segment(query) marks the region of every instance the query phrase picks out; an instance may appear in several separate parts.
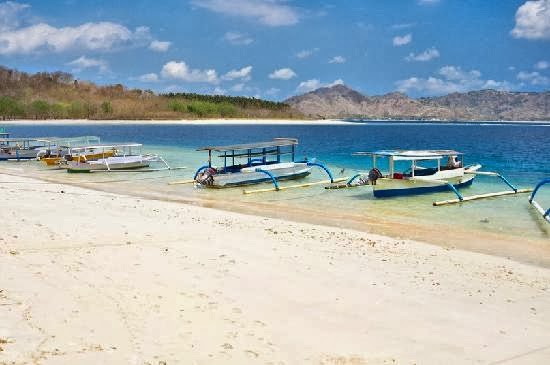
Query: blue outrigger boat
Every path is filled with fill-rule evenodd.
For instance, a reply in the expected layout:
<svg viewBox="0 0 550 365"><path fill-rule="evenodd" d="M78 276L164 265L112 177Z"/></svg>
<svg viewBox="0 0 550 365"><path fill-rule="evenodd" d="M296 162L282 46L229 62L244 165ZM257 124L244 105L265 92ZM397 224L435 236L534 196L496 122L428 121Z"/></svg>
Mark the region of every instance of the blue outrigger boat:
<svg viewBox="0 0 550 365"><path fill-rule="evenodd" d="M208 151L208 162L197 170L194 177L194 181L201 186L220 188L271 182L278 188L278 181L303 178L309 175L313 166L318 166L322 168L331 176L330 171L321 163L306 160L296 161L295 150L298 140L293 138L276 138L271 141L254 143L222 146L210 146L199 148L198 151ZM217 157L223 160L223 166L214 166L212 157ZM218 156L212 155L219 152Z"/></svg>
<svg viewBox="0 0 550 365"><path fill-rule="evenodd" d="M535 199L535 197L541 187L547 184L550 184L550 177L539 182L535 188L530 196L529 201L532 206L539 212L546 221L550 223L550 208L549 208L545 210Z"/></svg>

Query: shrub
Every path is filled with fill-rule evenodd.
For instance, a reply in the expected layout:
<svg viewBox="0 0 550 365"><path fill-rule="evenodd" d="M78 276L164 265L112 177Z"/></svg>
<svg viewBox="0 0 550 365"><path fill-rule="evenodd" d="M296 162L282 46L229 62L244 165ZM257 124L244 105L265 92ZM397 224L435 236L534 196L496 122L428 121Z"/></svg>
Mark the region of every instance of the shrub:
<svg viewBox="0 0 550 365"><path fill-rule="evenodd" d="M36 119L43 118L47 118L49 117L50 107L49 103L43 100L36 100L31 103L30 107L30 111L34 116Z"/></svg>
<svg viewBox="0 0 550 365"><path fill-rule="evenodd" d="M111 114L113 111L113 109L110 101L104 101L101 105L101 109L104 114Z"/></svg>

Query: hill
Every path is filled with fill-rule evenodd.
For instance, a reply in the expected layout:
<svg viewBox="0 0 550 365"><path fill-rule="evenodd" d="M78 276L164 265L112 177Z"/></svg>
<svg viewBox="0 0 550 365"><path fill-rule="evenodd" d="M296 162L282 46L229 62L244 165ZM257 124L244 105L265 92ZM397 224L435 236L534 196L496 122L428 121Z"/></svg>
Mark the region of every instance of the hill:
<svg viewBox="0 0 550 365"><path fill-rule="evenodd" d="M372 119L431 119L454 120L550 120L550 92L535 93L527 92L511 92L491 90L483 90L464 93L455 93L438 97L428 97L413 99L402 93L396 92L378 96L366 96L344 85L336 85L331 87L321 88L308 93L290 98L285 102L307 116L316 118L345 117L362 117Z"/></svg>
<svg viewBox="0 0 550 365"><path fill-rule="evenodd" d="M36 119L184 119L205 118L269 118L276 119L303 118L302 114L283 103L245 97L234 97L219 95L204 95L188 93L171 93L158 95L149 90L129 89L120 84L105 86L99 86L89 82L78 81L69 73L61 72L28 74L0 66L0 118L5 119L23 118Z"/></svg>

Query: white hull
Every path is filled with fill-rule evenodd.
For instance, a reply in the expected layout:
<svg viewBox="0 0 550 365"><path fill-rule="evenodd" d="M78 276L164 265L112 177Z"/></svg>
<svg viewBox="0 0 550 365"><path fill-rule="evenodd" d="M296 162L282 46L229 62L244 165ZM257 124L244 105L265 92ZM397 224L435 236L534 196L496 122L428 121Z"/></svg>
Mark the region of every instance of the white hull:
<svg viewBox="0 0 550 365"><path fill-rule="evenodd" d="M244 185L254 184L271 181L271 178L266 173L256 171L256 169L261 169L270 172L275 179L279 180L300 178L309 175L311 171L311 167L306 164L308 163L279 163L281 164L261 165L241 169L240 172L230 173L220 173L213 176L213 182L207 186L218 187L226 187Z"/></svg>
<svg viewBox="0 0 550 365"><path fill-rule="evenodd" d="M70 172L87 172L101 170L123 170L136 169L148 167L150 163L150 159L139 156L114 156L116 157L111 157L94 161L82 162L77 162L69 161L65 167Z"/></svg>

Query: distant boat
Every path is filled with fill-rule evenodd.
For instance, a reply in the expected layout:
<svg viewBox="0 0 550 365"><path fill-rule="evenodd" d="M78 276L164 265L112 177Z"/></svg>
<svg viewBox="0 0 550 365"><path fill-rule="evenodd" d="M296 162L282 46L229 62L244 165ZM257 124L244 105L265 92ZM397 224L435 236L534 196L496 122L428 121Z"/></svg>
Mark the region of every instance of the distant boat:
<svg viewBox="0 0 550 365"><path fill-rule="evenodd" d="M306 161L295 161L295 147L298 143L298 139L290 138L277 138L272 141L222 146L211 146L199 148L198 151L208 151L208 163L197 170L194 180L202 186L219 188L255 184L266 182L276 182L280 180L299 179L307 176L311 173L312 165ZM213 166L213 157L220 158L223 163L219 166ZM213 153L220 153L217 157ZM287 157L287 161L282 161Z"/></svg>
<svg viewBox="0 0 550 365"><path fill-rule="evenodd" d="M384 150L372 152L357 152L353 155L371 156L373 168L369 172L368 176L355 175L355 179L359 178L360 183L372 185L374 197L380 198L431 193L459 189L471 185L476 175L475 172L481 168L480 164L464 166L463 153L451 150ZM387 159L388 172L382 173L378 168L380 159ZM399 170L397 165L404 163L408 167L404 170ZM446 162L442 164L444 158ZM348 184L352 183L353 178Z"/></svg>
<svg viewBox="0 0 550 365"><path fill-rule="evenodd" d="M158 155L143 155L141 152L142 144L134 143L121 143L123 144L98 145L94 145L72 148L71 160L62 162L60 166L67 169L67 172L74 173L84 173L96 171L110 171L135 170L148 167L153 162L165 162ZM94 157L101 154L100 158L88 161L86 157L90 150L95 150Z"/></svg>
<svg viewBox="0 0 550 365"><path fill-rule="evenodd" d="M37 155L37 158L49 166L58 166L63 159L67 159L76 160L77 157L73 150L75 148L86 146L100 145L100 137L94 136L79 136L77 137L39 139L45 143L45 147L40 149ZM109 157L115 155L114 151L101 151L95 147L91 147L83 153L79 152L81 159L94 160L104 157Z"/></svg>
<svg viewBox="0 0 550 365"><path fill-rule="evenodd" d="M18 161L23 160L27 160L36 159L39 149L45 145L39 139L33 138L0 138L0 161L13 160ZM10 134L4 133L5 136Z"/></svg>

